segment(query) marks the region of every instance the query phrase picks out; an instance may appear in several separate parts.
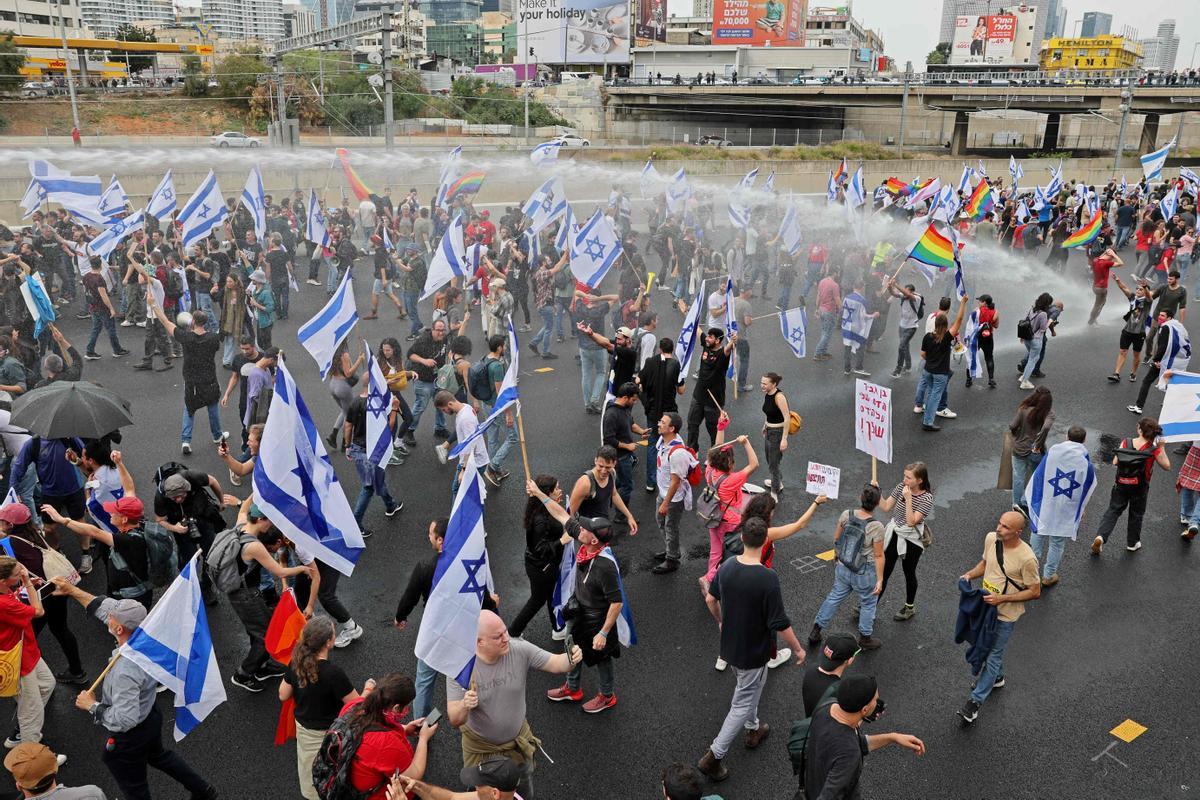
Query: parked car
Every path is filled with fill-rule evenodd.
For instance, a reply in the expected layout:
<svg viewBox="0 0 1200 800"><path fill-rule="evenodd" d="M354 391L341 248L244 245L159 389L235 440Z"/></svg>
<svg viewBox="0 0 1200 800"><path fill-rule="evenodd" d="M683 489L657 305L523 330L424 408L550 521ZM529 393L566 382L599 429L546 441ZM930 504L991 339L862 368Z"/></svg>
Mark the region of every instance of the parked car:
<svg viewBox="0 0 1200 800"><path fill-rule="evenodd" d="M731 145L731 142L719 136L706 134L697 138L696 144L702 146L726 147Z"/></svg>
<svg viewBox="0 0 1200 800"><path fill-rule="evenodd" d="M763 76L757 76L744 81L748 85L779 85L776 80Z"/></svg>
<svg viewBox="0 0 1200 800"><path fill-rule="evenodd" d="M48 82L43 82L29 81L22 84L20 91L22 97L27 98L46 97L53 93L53 84Z"/></svg>
<svg viewBox="0 0 1200 800"><path fill-rule="evenodd" d="M585 148L590 146L590 141L574 133L564 133L555 138L555 142L561 147L573 148L574 147L583 147Z"/></svg>
<svg viewBox="0 0 1200 800"><path fill-rule="evenodd" d="M811 85L820 85L823 83L823 79L818 76L795 76L789 84L794 86Z"/></svg>
<svg viewBox="0 0 1200 800"><path fill-rule="evenodd" d="M211 137L210 144L215 147L225 148L234 147L260 147L260 140L248 136L241 132L225 131Z"/></svg>

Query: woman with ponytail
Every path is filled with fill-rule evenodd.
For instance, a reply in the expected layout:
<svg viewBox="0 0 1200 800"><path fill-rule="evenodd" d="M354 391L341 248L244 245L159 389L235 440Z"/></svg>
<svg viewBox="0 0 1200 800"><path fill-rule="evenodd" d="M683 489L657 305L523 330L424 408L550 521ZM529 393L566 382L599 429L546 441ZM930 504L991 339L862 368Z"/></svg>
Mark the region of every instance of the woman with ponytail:
<svg viewBox="0 0 1200 800"><path fill-rule="evenodd" d="M386 785L396 771L403 776L419 780L423 777L426 767L429 741L437 729L437 725L425 726L423 717L403 724L402 720L415 696L413 679L397 672L387 674L375 685L369 680L362 697L351 700L342 711L342 716L350 715L349 726L353 733L362 738L349 770L352 788L360 792L370 792L366 800L386 800ZM409 737L420 730L416 747L409 742Z"/></svg>

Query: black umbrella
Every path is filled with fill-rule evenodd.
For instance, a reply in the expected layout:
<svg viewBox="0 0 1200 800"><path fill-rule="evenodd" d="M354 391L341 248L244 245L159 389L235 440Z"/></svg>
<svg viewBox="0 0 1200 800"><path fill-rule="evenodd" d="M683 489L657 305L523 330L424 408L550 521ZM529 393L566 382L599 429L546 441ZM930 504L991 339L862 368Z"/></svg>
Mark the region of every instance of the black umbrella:
<svg viewBox="0 0 1200 800"><path fill-rule="evenodd" d="M45 438L64 438L68 437L97 438L133 423L128 402L110 390L85 381L57 381L47 386L24 393L13 401L10 424Z"/></svg>

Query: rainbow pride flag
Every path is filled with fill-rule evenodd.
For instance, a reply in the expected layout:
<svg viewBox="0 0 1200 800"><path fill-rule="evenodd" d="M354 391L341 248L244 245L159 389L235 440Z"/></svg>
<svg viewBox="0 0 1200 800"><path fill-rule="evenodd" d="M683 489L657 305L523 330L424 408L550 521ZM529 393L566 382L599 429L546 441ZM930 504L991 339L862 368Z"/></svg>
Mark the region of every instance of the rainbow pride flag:
<svg viewBox="0 0 1200 800"><path fill-rule="evenodd" d="M956 248L951 241L937 230L935 224L931 223L909 253L908 258L943 271L955 267L957 262Z"/></svg>
<svg viewBox="0 0 1200 800"><path fill-rule="evenodd" d="M973 220L980 220L993 209L994 205L991 189L986 180L980 180L963 207L964 212Z"/></svg>
<svg viewBox="0 0 1200 800"><path fill-rule="evenodd" d="M899 196L906 196L913 193L914 189L910 184L898 178L893 177L889 177L886 182L884 188L891 194Z"/></svg>
<svg viewBox="0 0 1200 800"><path fill-rule="evenodd" d="M373 193L365 184L358 175L349 162L347 149L339 148L335 152L352 192L359 201L367 199Z"/></svg>
<svg viewBox="0 0 1200 800"><path fill-rule="evenodd" d="M1066 239L1062 243L1061 247L1066 248L1074 248L1079 246L1088 244L1097 238L1103 225L1103 210L1098 209L1092 219L1074 232Z"/></svg>
<svg viewBox="0 0 1200 800"><path fill-rule="evenodd" d="M481 171L474 171L466 173L448 187L445 197L445 202L449 203L455 199L458 195L465 194L474 194L479 191L486 176L486 173Z"/></svg>

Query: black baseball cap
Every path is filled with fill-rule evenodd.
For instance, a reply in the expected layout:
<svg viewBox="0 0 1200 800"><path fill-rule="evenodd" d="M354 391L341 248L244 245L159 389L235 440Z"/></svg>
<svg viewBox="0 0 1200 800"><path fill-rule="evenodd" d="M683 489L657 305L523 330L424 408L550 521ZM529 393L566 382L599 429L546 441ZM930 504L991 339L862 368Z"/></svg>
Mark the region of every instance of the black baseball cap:
<svg viewBox="0 0 1200 800"><path fill-rule="evenodd" d="M851 636L844 634L836 634L827 637L820 653L821 661L820 666L826 670L832 670L838 668L849 659L858 653L860 649L855 639Z"/></svg>
<svg viewBox="0 0 1200 800"><path fill-rule="evenodd" d="M486 786L503 791L515 791L523 775L522 768L508 758L492 758L474 766L464 767L460 774L460 779L463 784L470 787Z"/></svg>
<svg viewBox="0 0 1200 800"><path fill-rule="evenodd" d="M593 517L580 516L578 520L582 528L589 531L599 540L604 543L610 542L612 536L612 523L608 518L603 516Z"/></svg>
<svg viewBox="0 0 1200 800"><path fill-rule="evenodd" d="M869 705L877 693L878 689L876 679L872 676L852 675L839 680L836 696L838 706L845 712L854 713L861 711Z"/></svg>

